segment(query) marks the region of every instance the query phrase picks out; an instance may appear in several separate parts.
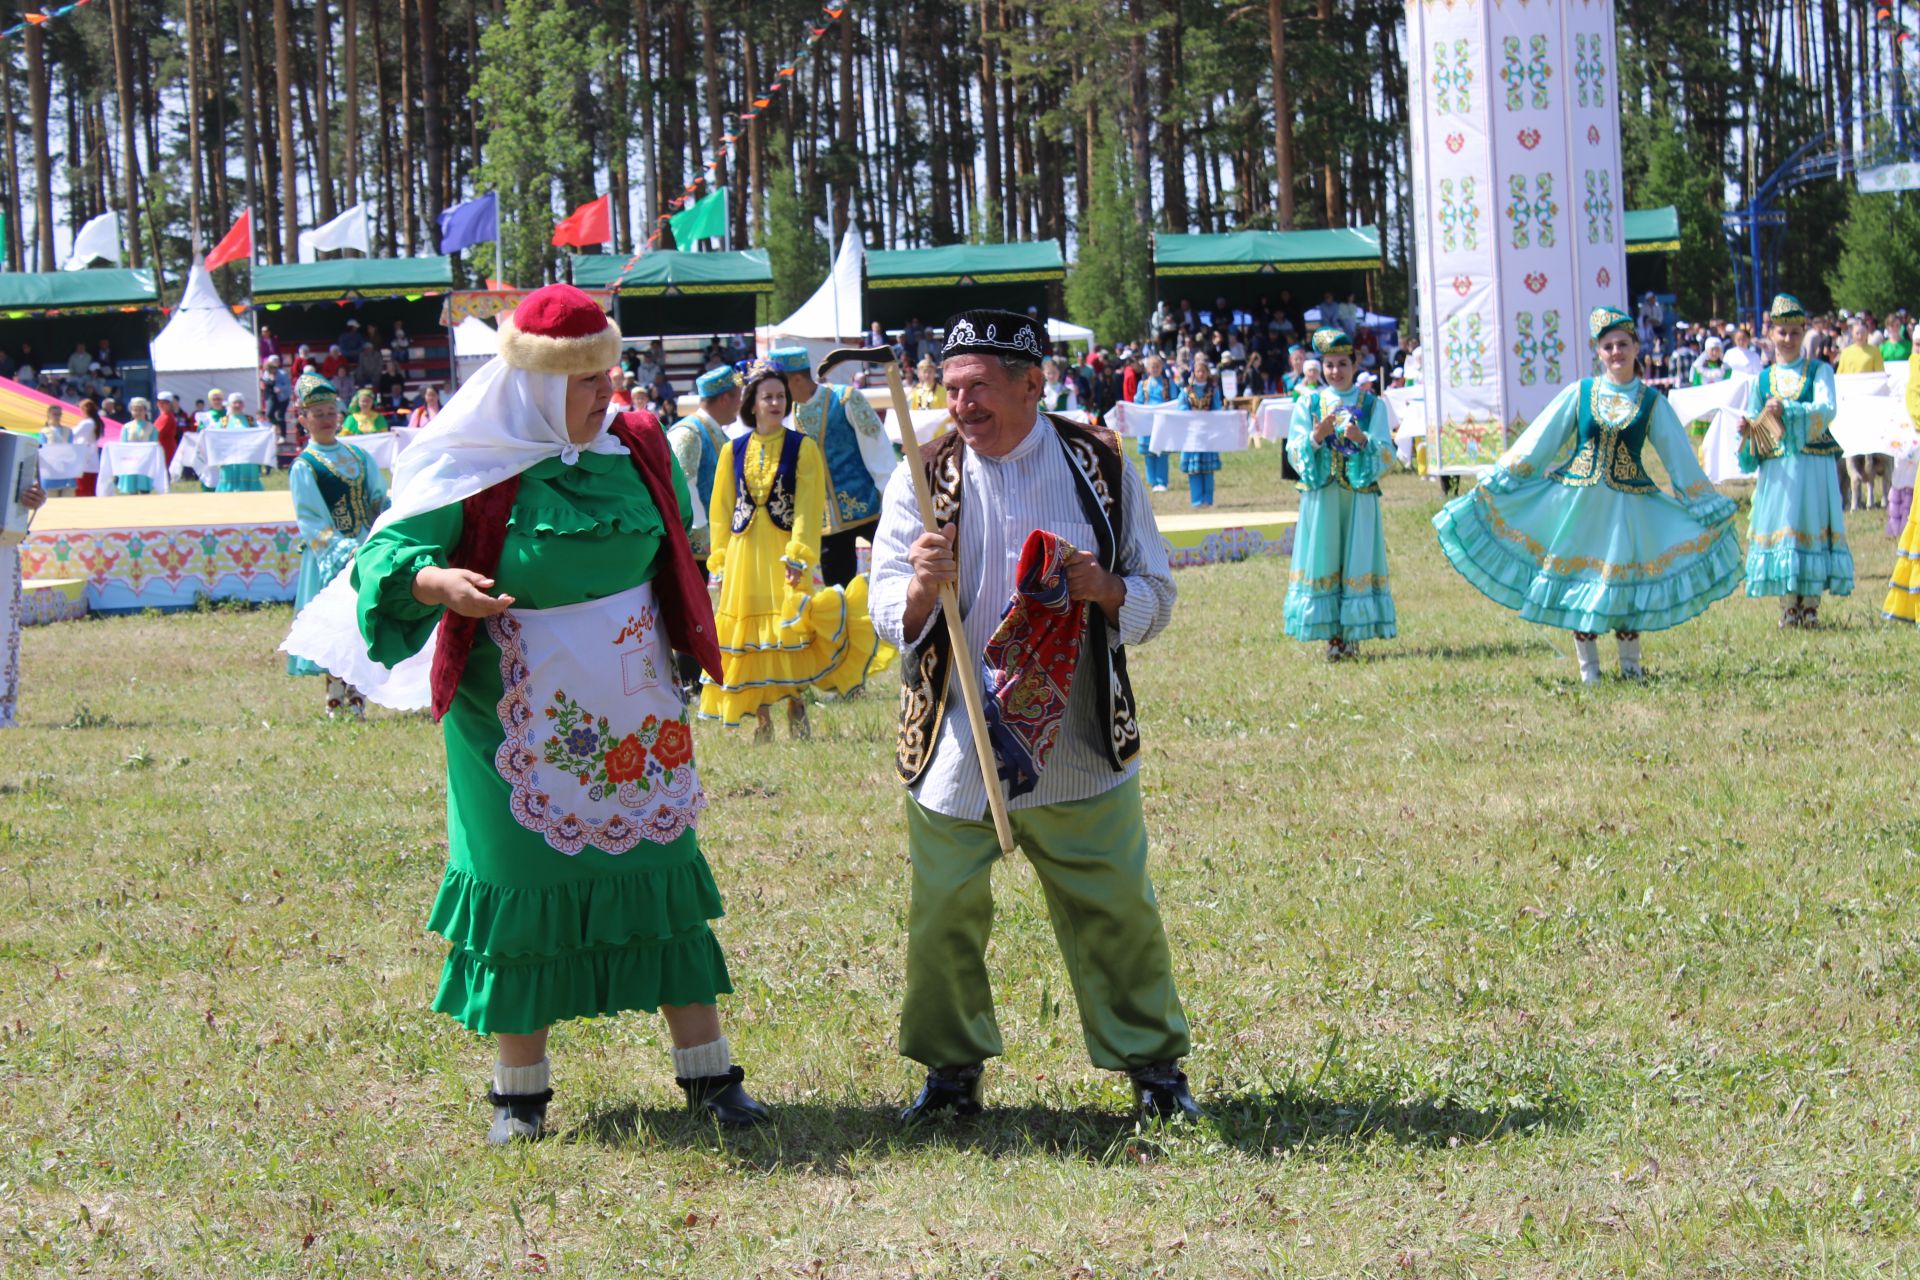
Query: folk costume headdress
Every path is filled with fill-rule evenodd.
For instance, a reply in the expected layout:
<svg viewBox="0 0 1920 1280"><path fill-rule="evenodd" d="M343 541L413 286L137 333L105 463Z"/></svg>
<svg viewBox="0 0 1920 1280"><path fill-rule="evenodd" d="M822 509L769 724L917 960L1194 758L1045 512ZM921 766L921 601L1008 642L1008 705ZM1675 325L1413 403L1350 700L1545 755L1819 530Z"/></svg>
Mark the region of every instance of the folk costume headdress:
<svg viewBox="0 0 1920 1280"><path fill-rule="evenodd" d="M499 353L467 380L396 461L387 510L372 527L374 532L401 520L463 501L553 457L572 466L583 452L626 454L627 448L606 430L615 413L610 406L597 434L584 445L571 441L565 420L568 378L607 370L619 357L620 331L588 295L570 285L554 284L530 293L500 325ZM394 668L370 660L358 628L358 603L349 565L302 610L280 649L311 661L360 689L370 700L395 709L412 710L428 707L434 641Z"/></svg>
<svg viewBox="0 0 1920 1280"><path fill-rule="evenodd" d="M695 380L696 394L703 400L715 399L743 386L742 373L729 364L708 370Z"/></svg>
<svg viewBox="0 0 1920 1280"><path fill-rule="evenodd" d="M339 404L338 391L328 379L318 373L307 373L301 375L294 385L293 393L295 409L304 409L326 404Z"/></svg>
<svg viewBox="0 0 1920 1280"><path fill-rule="evenodd" d="M1594 309L1590 314L1589 326L1591 340L1596 343L1609 332L1620 328L1630 334L1635 332L1634 320L1626 311L1616 307L1603 305Z"/></svg>
<svg viewBox="0 0 1920 1280"><path fill-rule="evenodd" d="M1330 326L1320 328L1312 335L1313 350L1321 357L1337 354L1351 356L1354 352L1354 344L1351 336L1339 328Z"/></svg>
<svg viewBox="0 0 1920 1280"><path fill-rule="evenodd" d="M1804 322L1808 319L1806 309L1795 296L1782 292L1774 298L1768 312L1768 320L1773 321L1793 321Z"/></svg>

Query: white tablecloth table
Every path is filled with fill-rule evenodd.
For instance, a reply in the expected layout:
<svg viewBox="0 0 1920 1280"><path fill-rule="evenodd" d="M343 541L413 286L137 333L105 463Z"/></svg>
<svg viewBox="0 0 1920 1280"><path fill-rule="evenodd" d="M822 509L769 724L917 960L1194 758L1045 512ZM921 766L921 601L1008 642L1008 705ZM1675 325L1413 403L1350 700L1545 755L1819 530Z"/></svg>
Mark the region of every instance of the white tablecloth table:
<svg viewBox="0 0 1920 1280"><path fill-rule="evenodd" d="M43 485L66 484L70 486L84 471L85 446L74 442L40 443L37 452L38 473Z"/></svg>
<svg viewBox="0 0 1920 1280"><path fill-rule="evenodd" d="M277 466L277 434L271 426L242 429L210 429L188 434L184 437L171 465L171 475L178 479L186 467L193 467L203 480L212 481L214 469L222 466L251 464L266 467Z"/></svg>
<svg viewBox="0 0 1920 1280"><path fill-rule="evenodd" d="M1245 451L1249 446L1249 419L1247 414L1238 410L1208 411L1180 410L1154 413L1152 430L1147 446L1150 452L1169 454L1192 452L1213 452L1217 453Z"/></svg>
<svg viewBox="0 0 1920 1280"><path fill-rule="evenodd" d="M114 440L101 446L97 492L104 496L114 490L116 477L127 475L145 476L151 482L151 493L166 494L170 489L169 469L162 447L158 441L127 442Z"/></svg>

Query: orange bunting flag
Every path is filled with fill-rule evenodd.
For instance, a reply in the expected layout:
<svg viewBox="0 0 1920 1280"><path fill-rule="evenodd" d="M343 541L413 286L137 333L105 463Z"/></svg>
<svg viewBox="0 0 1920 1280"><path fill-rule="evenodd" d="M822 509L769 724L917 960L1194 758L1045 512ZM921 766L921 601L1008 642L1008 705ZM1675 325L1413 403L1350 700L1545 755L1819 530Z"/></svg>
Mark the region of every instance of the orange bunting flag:
<svg viewBox="0 0 1920 1280"><path fill-rule="evenodd" d="M778 75L782 77L793 77L796 73L797 69L792 66L778 68Z"/></svg>
<svg viewBox="0 0 1920 1280"><path fill-rule="evenodd" d="M771 97L755 98L753 104L757 111L765 109L771 105Z"/></svg>
<svg viewBox="0 0 1920 1280"><path fill-rule="evenodd" d="M46 23L49 19L50 15L43 13L32 13L23 15L25 21L30 24L39 25Z"/></svg>

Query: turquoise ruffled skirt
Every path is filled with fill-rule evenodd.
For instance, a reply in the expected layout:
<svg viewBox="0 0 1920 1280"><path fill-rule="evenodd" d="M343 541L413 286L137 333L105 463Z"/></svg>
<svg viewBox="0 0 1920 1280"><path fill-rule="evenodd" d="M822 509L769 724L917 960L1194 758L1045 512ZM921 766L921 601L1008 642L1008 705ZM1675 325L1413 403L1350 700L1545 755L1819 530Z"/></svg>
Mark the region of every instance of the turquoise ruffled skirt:
<svg viewBox="0 0 1920 1280"><path fill-rule="evenodd" d="M1497 492L1486 483L1448 503L1433 519L1440 545L1452 565L1485 595L1531 621L1579 632L1662 630L1684 623L1734 591L1741 581L1741 554L1731 526L1734 503L1713 493L1688 506L1664 493L1628 493L1597 484L1580 488L1541 478L1514 482Z"/></svg>
<svg viewBox="0 0 1920 1280"><path fill-rule="evenodd" d="M1379 498L1333 484L1302 493L1294 545L1293 566L1283 612L1285 634L1300 641L1388 639L1397 634L1395 609L1391 593Z"/></svg>
<svg viewBox="0 0 1920 1280"><path fill-rule="evenodd" d="M1791 454L1761 462L1750 516L1745 578L1746 595L1754 597L1786 595L1851 595L1854 583L1854 565L1847 540L1836 458L1827 456Z"/></svg>

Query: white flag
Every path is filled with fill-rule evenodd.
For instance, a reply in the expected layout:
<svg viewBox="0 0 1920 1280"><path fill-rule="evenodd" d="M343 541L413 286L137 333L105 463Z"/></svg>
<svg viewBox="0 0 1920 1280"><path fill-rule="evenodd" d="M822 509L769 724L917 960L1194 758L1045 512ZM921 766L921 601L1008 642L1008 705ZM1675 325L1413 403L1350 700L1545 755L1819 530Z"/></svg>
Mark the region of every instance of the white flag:
<svg viewBox="0 0 1920 1280"><path fill-rule="evenodd" d="M298 257L303 264L317 261L317 253L322 250L357 249L365 253L370 253L369 223L365 207L357 205L320 227L300 232L298 236Z"/></svg>
<svg viewBox="0 0 1920 1280"><path fill-rule="evenodd" d="M87 268L97 258L117 263L121 260L120 230L117 213L109 212L90 219L83 225L75 236L72 254L64 265L64 270L79 270Z"/></svg>

